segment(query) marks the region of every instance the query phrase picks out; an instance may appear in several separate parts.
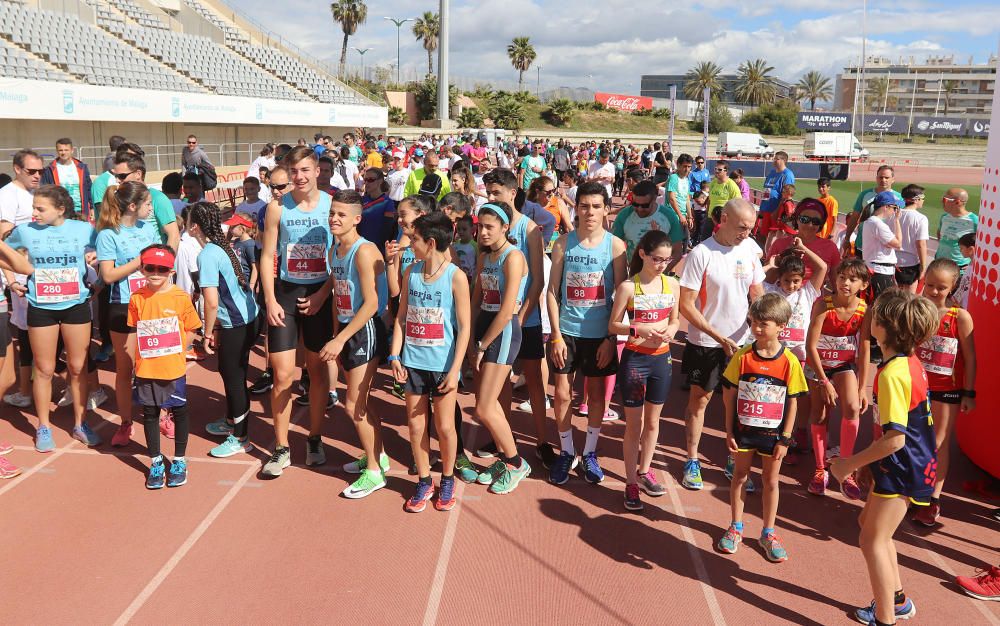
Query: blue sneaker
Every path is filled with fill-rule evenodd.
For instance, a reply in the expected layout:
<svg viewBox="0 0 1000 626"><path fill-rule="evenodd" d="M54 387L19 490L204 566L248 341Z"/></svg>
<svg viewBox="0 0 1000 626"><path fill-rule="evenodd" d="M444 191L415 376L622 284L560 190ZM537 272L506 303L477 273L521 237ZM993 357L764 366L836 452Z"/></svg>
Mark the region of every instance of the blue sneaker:
<svg viewBox="0 0 1000 626"><path fill-rule="evenodd" d="M772 562L783 562L788 559L786 551L776 533L771 532L760 537L758 543L764 551L767 559Z"/></svg>
<svg viewBox="0 0 1000 626"><path fill-rule="evenodd" d="M916 606L910 598L906 598L903 604L895 604L895 617L898 619L909 619L916 615ZM855 611L854 616L857 621L864 624L875 623L875 603L873 600L870 605L866 607L859 608Z"/></svg>
<svg viewBox="0 0 1000 626"><path fill-rule="evenodd" d="M36 432L35 449L39 452L44 453L53 451L56 447L52 436L51 430L45 426L40 426Z"/></svg>
<svg viewBox="0 0 1000 626"><path fill-rule="evenodd" d="M160 489L164 487L165 483L165 467L162 459L152 463L149 470L146 481L146 489Z"/></svg>
<svg viewBox="0 0 1000 626"><path fill-rule="evenodd" d="M234 425L224 417L205 425L206 430L210 435L217 436L227 436L233 433Z"/></svg>
<svg viewBox="0 0 1000 626"><path fill-rule="evenodd" d="M570 472L575 460L575 456L564 451L562 451L550 470L549 481L554 484L559 485L565 484L568 481Z"/></svg>
<svg viewBox="0 0 1000 626"><path fill-rule="evenodd" d="M721 552L728 554L734 554L737 552L739 545L742 541L742 533L732 525L730 525L725 533L716 544L716 548Z"/></svg>
<svg viewBox="0 0 1000 626"><path fill-rule="evenodd" d="M85 422L79 427L75 427L72 434L73 438L83 443L89 447L94 447L100 445L101 439Z"/></svg>
<svg viewBox="0 0 1000 626"><path fill-rule="evenodd" d="M582 460L584 479L593 484L598 484L604 480L604 473L600 466L595 451L587 454L583 455Z"/></svg>
<svg viewBox="0 0 1000 626"><path fill-rule="evenodd" d="M219 458L226 458L243 452L250 453L255 447L247 440L242 441L230 433L223 443L210 450L209 454L214 457Z"/></svg>
<svg viewBox="0 0 1000 626"><path fill-rule="evenodd" d="M171 465L167 482L167 487L178 487L187 483L187 470L186 461L184 460L175 459Z"/></svg>
<svg viewBox="0 0 1000 626"><path fill-rule="evenodd" d="M683 470L683 477L682 484L685 488L693 490L702 490L703 484L701 473L700 462L694 458L685 462Z"/></svg>
<svg viewBox="0 0 1000 626"><path fill-rule="evenodd" d="M103 345L97 353L93 356L94 361L99 363L103 363L108 361L114 353L113 346L109 345Z"/></svg>

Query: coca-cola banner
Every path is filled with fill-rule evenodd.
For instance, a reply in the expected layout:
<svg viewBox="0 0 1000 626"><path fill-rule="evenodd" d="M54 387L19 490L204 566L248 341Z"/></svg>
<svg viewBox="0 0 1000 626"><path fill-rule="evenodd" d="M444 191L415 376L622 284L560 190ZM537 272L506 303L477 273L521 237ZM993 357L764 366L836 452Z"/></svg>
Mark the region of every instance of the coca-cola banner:
<svg viewBox="0 0 1000 626"><path fill-rule="evenodd" d="M594 96L595 101L603 104L609 108L615 109L626 112L632 112L638 110L651 110L653 107L653 101L651 97L634 96L627 95L596 92Z"/></svg>
<svg viewBox="0 0 1000 626"><path fill-rule="evenodd" d="M914 117L911 132L920 135L938 135L955 136L965 134L967 121L961 118L943 117Z"/></svg>
<svg viewBox="0 0 1000 626"><path fill-rule="evenodd" d="M988 137L990 130L990 119L973 119L968 121L968 135L976 137Z"/></svg>
<svg viewBox="0 0 1000 626"><path fill-rule="evenodd" d="M851 127L851 113L835 113L806 111L798 112L797 127L801 129L820 131L849 132Z"/></svg>

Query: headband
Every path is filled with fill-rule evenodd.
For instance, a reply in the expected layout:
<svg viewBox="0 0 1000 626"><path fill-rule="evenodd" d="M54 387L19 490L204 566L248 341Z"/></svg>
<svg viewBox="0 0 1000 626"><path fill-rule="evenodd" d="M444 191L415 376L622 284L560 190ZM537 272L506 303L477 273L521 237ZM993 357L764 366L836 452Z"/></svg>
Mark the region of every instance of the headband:
<svg viewBox="0 0 1000 626"><path fill-rule="evenodd" d="M502 208L495 204L491 203L485 203L480 209L480 213L484 209L489 209L496 214L499 219L505 224L508 225L510 224L508 215L506 213Z"/></svg>

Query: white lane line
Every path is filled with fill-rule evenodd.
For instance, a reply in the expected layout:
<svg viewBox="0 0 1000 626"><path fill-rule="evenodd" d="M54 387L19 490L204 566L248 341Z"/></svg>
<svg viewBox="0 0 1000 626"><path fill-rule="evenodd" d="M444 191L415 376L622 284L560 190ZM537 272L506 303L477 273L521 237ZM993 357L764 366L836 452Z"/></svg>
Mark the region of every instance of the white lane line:
<svg viewBox="0 0 1000 626"><path fill-rule="evenodd" d="M438 558L423 620L423 626L431 626L437 623L437 619L455 537L459 518L465 502L460 493L456 493L460 504L450 512ZM456 488L464 493L464 484L456 480Z"/></svg>
<svg viewBox="0 0 1000 626"><path fill-rule="evenodd" d="M146 454L131 453L120 451L97 450L88 448L65 449L65 453L80 455L105 456L114 456L120 458L148 458ZM226 458L202 457L198 457L186 456L186 462L237 465L261 465L258 460L250 460ZM32 451L35 449L30 446L13 446L14 450L25 451Z"/></svg>
<svg viewBox="0 0 1000 626"><path fill-rule="evenodd" d="M916 535L912 535L917 541L921 548L939 568L946 572L953 580L956 576L956 573L938 553L931 549L932 546L923 538ZM961 598L964 598L972 604L986 619L986 623L996 625L1000 625L1000 619L987 607L987 603L962 594Z"/></svg>

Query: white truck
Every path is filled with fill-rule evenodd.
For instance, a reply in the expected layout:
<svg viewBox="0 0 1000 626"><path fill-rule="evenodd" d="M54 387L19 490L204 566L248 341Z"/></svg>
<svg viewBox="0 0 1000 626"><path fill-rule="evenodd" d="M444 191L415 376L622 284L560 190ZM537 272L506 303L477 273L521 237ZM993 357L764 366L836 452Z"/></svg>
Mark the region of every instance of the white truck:
<svg viewBox="0 0 1000 626"><path fill-rule="evenodd" d="M759 133L722 132L718 134L717 152L720 156L741 158L747 156L770 158L774 155L774 151Z"/></svg>
<svg viewBox="0 0 1000 626"><path fill-rule="evenodd" d="M807 159L840 160L844 159L857 160L866 160L869 156L869 151L863 147L855 136L850 133L824 132L813 132L806 135L804 142L804 154Z"/></svg>

